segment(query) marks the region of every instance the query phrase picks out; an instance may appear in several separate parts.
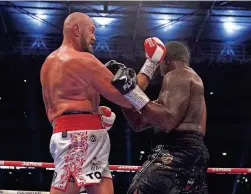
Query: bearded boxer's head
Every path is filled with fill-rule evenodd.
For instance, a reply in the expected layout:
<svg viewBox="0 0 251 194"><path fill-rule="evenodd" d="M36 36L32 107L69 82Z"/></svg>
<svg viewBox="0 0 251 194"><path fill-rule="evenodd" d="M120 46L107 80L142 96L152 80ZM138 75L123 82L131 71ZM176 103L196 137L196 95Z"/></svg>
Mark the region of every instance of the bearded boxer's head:
<svg viewBox="0 0 251 194"><path fill-rule="evenodd" d="M92 53L93 49L92 45L95 41L95 26L91 18L85 14L77 12L74 12L68 16L64 22L64 41L70 42L76 50L83 52L88 52Z"/></svg>
<svg viewBox="0 0 251 194"><path fill-rule="evenodd" d="M167 50L166 56L165 57L163 61L160 65L160 67L161 75L164 76L169 72L175 69L179 66L185 65L189 66L190 57L190 53L188 48L183 44L181 42L175 41L169 41L165 46Z"/></svg>

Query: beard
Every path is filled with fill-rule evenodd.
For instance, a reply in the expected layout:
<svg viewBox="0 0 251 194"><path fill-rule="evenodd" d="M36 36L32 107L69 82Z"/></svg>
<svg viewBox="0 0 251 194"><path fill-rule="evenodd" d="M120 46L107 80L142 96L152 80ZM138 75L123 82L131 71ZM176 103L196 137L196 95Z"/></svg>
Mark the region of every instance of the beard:
<svg viewBox="0 0 251 194"><path fill-rule="evenodd" d="M83 52L87 52L93 54L93 46L91 44L85 43L87 42L83 39L82 38L81 43Z"/></svg>
<svg viewBox="0 0 251 194"><path fill-rule="evenodd" d="M93 46L91 45L88 46L88 51L86 51L90 53L93 54L94 50L93 51Z"/></svg>
<svg viewBox="0 0 251 194"><path fill-rule="evenodd" d="M86 44L82 44L83 46L83 52L87 52L93 54L93 46L92 45L88 45L88 47Z"/></svg>

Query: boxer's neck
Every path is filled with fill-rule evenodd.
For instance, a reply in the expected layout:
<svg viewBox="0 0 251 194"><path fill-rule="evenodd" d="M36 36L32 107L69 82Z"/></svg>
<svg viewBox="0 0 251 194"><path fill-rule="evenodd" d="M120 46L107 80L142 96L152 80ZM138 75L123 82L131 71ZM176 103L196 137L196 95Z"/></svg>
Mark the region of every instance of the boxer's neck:
<svg viewBox="0 0 251 194"><path fill-rule="evenodd" d="M71 40L73 39L64 38L62 45L63 46L71 47L72 48L77 51L82 52L83 49L82 48L81 44L77 41Z"/></svg>
<svg viewBox="0 0 251 194"><path fill-rule="evenodd" d="M64 31L63 35L64 33L64 37L63 41L62 46L64 46L72 48L77 51L82 52L83 50L83 48L78 37L74 36L74 34L69 30L73 30L69 28L67 28L65 27Z"/></svg>
<svg viewBox="0 0 251 194"><path fill-rule="evenodd" d="M174 70L175 69L188 67L189 65L188 66L187 62L183 61L170 61L170 65L169 63L171 69Z"/></svg>

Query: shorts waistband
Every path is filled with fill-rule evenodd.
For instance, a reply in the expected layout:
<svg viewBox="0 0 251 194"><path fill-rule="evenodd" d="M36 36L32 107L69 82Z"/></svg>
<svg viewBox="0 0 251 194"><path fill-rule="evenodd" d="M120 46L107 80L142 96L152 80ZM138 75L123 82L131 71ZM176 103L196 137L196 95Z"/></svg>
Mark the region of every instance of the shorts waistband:
<svg viewBox="0 0 251 194"><path fill-rule="evenodd" d="M101 119L101 116L98 114L91 113L87 112L75 113L76 112L70 113L71 112L68 112L64 113L60 116L56 118L52 124L54 129L53 128L53 133L63 132L67 131L84 130L97 130L104 129Z"/></svg>
<svg viewBox="0 0 251 194"><path fill-rule="evenodd" d="M88 111L66 111L64 112L63 112L61 116L63 115L67 115L78 114L96 114Z"/></svg>
<svg viewBox="0 0 251 194"><path fill-rule="evenodd" d="M160 133L156 135L154 135L154 142L153 140L154 145L162 145L167 148L171 146L179 147L190 146L194 146L203 147L205 146L204 141L204 135L198 132L194 131L173 131L168 134Z"/></svg>

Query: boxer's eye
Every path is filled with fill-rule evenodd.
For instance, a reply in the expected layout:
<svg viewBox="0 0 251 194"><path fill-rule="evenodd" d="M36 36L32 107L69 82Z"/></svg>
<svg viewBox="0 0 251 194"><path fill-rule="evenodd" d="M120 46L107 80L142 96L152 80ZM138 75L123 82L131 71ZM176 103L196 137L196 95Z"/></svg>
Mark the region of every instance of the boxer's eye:
<svg viewBox="0 0 251 194"><path fill-rule="evenodd" d="M92 34L96 33L95 32L95 28L96 27L92 26L90 31L91 31Z"/></svg>

